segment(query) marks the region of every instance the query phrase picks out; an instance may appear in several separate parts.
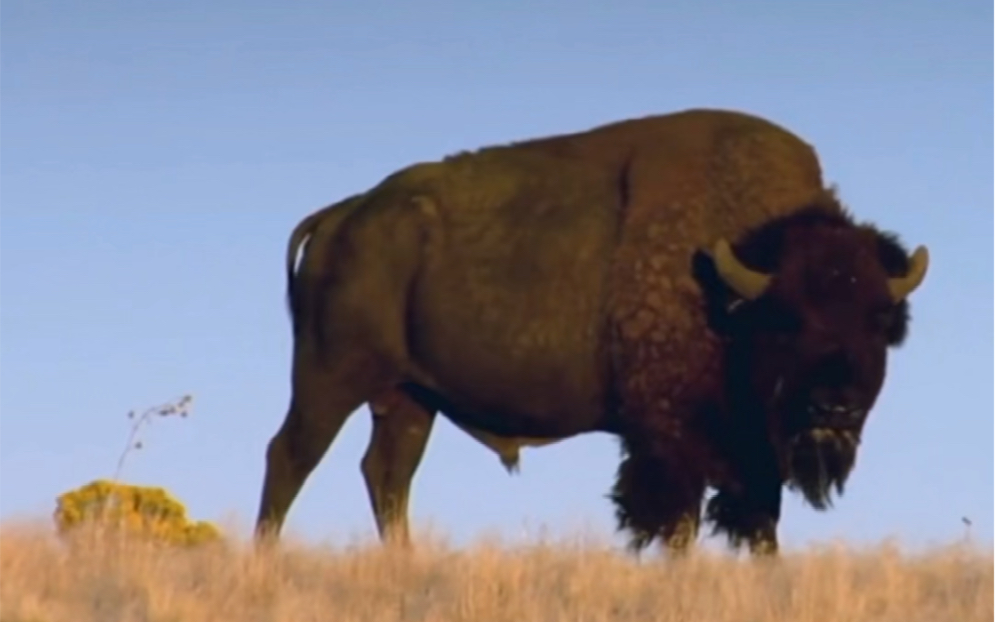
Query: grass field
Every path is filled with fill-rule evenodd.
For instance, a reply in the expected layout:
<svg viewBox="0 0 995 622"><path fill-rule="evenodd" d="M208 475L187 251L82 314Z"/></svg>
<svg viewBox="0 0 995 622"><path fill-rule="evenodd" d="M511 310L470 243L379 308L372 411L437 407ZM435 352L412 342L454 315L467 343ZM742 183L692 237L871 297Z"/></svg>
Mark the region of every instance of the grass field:
<svg viewBox="0 0 995 622"><path fill-rule="evenodd" d="M713 552L700 552L681 562L666 562L653 555L640 561L612 547L581 538L508 546L483 541L457 549L430 535L420 535L418 548L410 555L383 549L372 542L321 546L285 540L278 551L256 553L244 538L227 546L195 550L163 549L94 532L81 534L70 545L56 539L46 522L0 525L0 621L5 622L285 622L424 621L429 622L690 621L725 622L987 622L993 619L993 553L956 544L911 556L890 545L854 550L839 546L785 552L777 562L760 563Z"/></svg>

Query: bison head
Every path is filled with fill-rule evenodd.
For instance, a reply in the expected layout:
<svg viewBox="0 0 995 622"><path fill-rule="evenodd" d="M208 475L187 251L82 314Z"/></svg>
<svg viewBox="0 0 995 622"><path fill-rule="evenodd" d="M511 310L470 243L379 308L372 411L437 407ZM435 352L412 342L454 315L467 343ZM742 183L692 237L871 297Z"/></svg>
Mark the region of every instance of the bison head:
<svg viewBox="0 0 995 622"><path fill-rule="evenodd" d="M838 207L817 206L764 225L733 247L722 239L713 248L710 270L721 297L711 299L710 318L727 342L727 390L732 403L753 404L780 459L785 480L819 510L828 506L833 487L839 495L854 463L862 429L882 387L886 371L887 349L904 341L908 319L908 296L922 283L928 266L928 250L920 246L910 257L893 235L882 233L869 225L857 225Z"/></svg>

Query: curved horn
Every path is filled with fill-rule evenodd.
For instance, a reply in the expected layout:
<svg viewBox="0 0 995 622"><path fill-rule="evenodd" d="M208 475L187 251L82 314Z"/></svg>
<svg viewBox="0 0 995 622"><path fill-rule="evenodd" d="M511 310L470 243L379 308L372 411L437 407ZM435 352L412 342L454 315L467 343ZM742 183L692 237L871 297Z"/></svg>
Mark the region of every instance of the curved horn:
<svg viewBox="0 0 995 622"><path fill-rule="evenodd" d="M928 249L924 246L918 246L910 257L909 266L906 276L895 278L889 278L888 283L889 291L894 302L899 302L911 294L923 281L927 271L929 262L929 256Z"/></svg>
<svg viewBox="0 0 995 622"><path fill-rule="evenodd" d="M713 250L714 263L720 276L726 284L744 298L751 301L761 296L768 287L771 279L769 275L749 269L736 258L727 240L721 238L716 244Z"/></svg>

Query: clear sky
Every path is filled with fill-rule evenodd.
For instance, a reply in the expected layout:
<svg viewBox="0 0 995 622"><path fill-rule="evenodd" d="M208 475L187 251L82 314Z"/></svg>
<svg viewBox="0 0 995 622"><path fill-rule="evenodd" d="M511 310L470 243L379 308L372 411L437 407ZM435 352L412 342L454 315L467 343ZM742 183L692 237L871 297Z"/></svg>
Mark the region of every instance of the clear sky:
<svg viewBox="0 0 995 622"><path fill-rule="evenodd" d="M283 255L290 230L310 211L371 186L401 166L489 144L583 129L618 119L703 106L739 109L770 117L813 143L822 157L825 175L857 214L932 250L929 277L912 300L913 324L909 343L891 357L889 375L845 497L829 513L817 513L790 495L780 529L788 545L844 537L863 543L893 536L917 545L960 538L967 515L978 538L992 540L993 352L992 263L992 3L987 0L691 2L289 2L173 0L169 2L4 0L2 18L2 450L2 517L51 514L57 493L111 474L127 434L126 412L191 392L196 400L190 420L156 420L124 469L129 481L167 486L201 519L235 514L248 527L256 512L266 444L283 419L289 395L290 330L284 304ZM521 475L509 477L494 455L440 419L414 483L412 517L462 541L490 531L512 536L544 524L553 533L587 525L608 535L615 525L607 498L619 456L614 438L596 434L524 452ZM305 487L289 517L288 529L314 539L372 533L373 522L358 466L371 428L366 409L357 411Z"/></svg>

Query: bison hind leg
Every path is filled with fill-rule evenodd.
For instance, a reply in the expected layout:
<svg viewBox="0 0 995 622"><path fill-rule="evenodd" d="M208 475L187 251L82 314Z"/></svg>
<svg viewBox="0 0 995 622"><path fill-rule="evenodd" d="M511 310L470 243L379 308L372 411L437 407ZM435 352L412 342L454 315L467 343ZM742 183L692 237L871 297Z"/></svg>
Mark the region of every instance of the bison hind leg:
<svg viewBox="0 0 995 622"><path fill-rule="evenodd" d="M274 541L278 536L288 512L304 484L330 447L349 416L365 402L383 392L393 374L388 360L371 349L362 349L358 344L342 341L327 365L321 364L311 347L296 343L292 374L292 394L288 411L282 424L267 446L264 479L256 522L256 536L259 541Z"/></svg>
<svg viewBox="0 0 995 622"><path fill-rule="evenodd" d="M379 535L384 544L399 544L403 549L411 546L408 509L411 484L423 456L435 418L435 412L414 401L400 389L396 388L370 403L373 420L370 442L361 462L361 471L366 484Z"/></svg>
<svg viewBox="0 0 995 622"><path fill-rule="evenodd" d="M697 535L701 505L706 485L704 474L695 468L695 462L685 457L683 452L675 448L668 451L633 451L627 448L627 455L619 466L616 481L609 496L615 505L615 513L619 530L630 532L629 549L637 553L659 538L672 554L681 554L692 545Z"/></svg>

